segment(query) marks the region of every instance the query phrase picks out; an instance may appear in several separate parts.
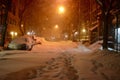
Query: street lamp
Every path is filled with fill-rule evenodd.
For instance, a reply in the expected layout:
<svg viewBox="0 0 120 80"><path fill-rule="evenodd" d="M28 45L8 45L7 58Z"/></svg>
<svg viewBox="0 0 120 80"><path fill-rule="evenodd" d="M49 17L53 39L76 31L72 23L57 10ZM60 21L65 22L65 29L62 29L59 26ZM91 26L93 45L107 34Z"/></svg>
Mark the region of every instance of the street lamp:
<svg viewBox="0 0 120 80"><path fill-rule="evenodd" d="M15 32L14 35L17 36L18 34L19 33Z"/></svg>
<svg viewBox="0 0 120 80"><path fill-rule="evenodd" d="M58 29L59 26L57 25L55 25L55 29Z"/></svg>
<svg viewBox="0 0 120 80"><path fill-rule="evenodd" d="M63 14L65 12L65 8L62 6L61 6L58 8L59 12L58 10L59 14Z"/></svg>
<svg viewBox="0 0 120 80"><path fill-rule="evenodd" d="M21 25L22 29L24 25L22 23Z"/></svg>
<svg viewBox="0 0 120 80"><path fill-rule="evenodd" d="M82 29L82 32L85 33L86 31L86 29Z"/></svg>
<svg viewBox="0 0 120 80"><path fill-rule="evenodd" d="M12 39L16 37L17 37L18 33L13 31L11 31L10 34Z"/></svg>
<svg viewBox="0 0 120 80"><path fill-rule="evenodd" d="M12 31L10 33L13 40L14 34L14 32Z"/></svg>

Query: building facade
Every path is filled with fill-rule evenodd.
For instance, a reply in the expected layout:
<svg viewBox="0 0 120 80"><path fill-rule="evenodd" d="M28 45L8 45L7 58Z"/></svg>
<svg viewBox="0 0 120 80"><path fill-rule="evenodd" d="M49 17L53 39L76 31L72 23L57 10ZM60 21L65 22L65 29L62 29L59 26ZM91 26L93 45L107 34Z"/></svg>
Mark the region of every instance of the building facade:
<svg viewBox="0 0 120 80"><path fill-rule="evenodd" d="M99 38L102 34L101 30L102 31L101 25L102 27L101 22L101 13L102 15L100 7L96 2L96 0L80 0L80 24L79 28L80 32L80 39L83 40L84 40L90 43L93 43L99 39Z"/></svg>
<svg viewBox="0 0 120 80"><path fill-rule="evenodd" d="M104 30L103 30L105 26L104 25L104 18L102 12L102 10L98 3L97 4L96 0L88 0L88 4L85 0L81 0L82 3L81 4L82 8L81 6L81 16L82 14L81 22L83 21L85 23L85 27L89 28L88 29L89 35L88 33L89 37L89 40L90 44L91 44L99 40L103 40L103 38ZM115 2L114 0L112 4L111 2L111 7L109 13L107 22L108 26L107 31L108 29L108 39L107 43L108 47L115 49L118 49L116 50L120 51L120 4L119 6L120 1L119 0L115 0ZM110 7L110 4L106 4L109 5Z"/></svg>
<svg viewBox="0 0 120 80"><path fill-rule="evenodd" d="M89 1L90 5L90 9L89 13L90 17L90 24L89 28L90 38L90 43L93 43L99 40L100 36L101 38L103 33L102 30L103 32L102 28L102 24L101 19L102 21L102 15L101 17L102 13L100 7L96 2L96 0L89 0L90 2Z"/></svg>
<svg viewBox="0 0 120 80"><path fill-rule="evenodd" d="M7 38L12 38L16 37L20 34L19 25L19 0L11 0L11 4L9 10L8 11L7 24L7 34L6 32L7 36L6 34ZM12 35L12 33L13 33L13 34ZM15 33L16 33L16 34L15 35Z"/></svg>

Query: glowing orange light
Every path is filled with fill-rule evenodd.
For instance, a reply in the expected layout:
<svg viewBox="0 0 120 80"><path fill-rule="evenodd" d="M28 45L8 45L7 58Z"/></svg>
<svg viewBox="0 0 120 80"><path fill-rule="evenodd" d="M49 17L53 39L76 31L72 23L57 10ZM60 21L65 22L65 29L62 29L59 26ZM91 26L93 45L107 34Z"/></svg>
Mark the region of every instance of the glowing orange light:
<svg viewBox="0 0 120 80"><path fill-rule="evenodd" d="M58 27L58 25L55 25L56 30Z"/></svg>
<svg viewBox="0 0 120 80"><path fill-rule="evenodd" d="M60 6L59 9L59 13L61 14L65 12L65 8L62 6Z"/></svg>
<svg viewBox="0 0 120 80"><path fill-rule="evenodd" d="M86 29L83 29L82 32L85 33L86 31Z"/></svg>

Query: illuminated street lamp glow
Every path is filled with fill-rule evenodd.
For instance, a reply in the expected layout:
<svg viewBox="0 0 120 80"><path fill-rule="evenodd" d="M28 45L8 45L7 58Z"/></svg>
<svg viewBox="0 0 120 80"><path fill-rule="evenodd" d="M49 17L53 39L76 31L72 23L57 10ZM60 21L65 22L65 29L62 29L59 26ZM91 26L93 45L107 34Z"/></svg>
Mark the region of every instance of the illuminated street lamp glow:
<svg viewBox="0 0 120 80"><path fill-rule="evenodd" d="M15 34L15 36L19 35L16 33L18 32L13 33Z"/></svg>
<svg viewBox="0 0 120 80"><path fill-rule="evenodd" d="M78 33L79 32L75 32L76 36Z"/></svg>
<svg viewBox="0 0 120 80"><path fill-rule="evenodd" d="M82 32L85 33L86 31L86 29L83 29Z"/></svg>
<svg viewBox="0 0 120 80"><path fill-rule="evenodd" d="M55 29L56 29L60 26L57 25L55 25Z"/></svg>
<svg viewBox="0 0 120 80"><path fill-rule="evenodd" d="M68 38L68 36L69 35L65 34L65 38Z"/></svg>
<svg viewBox="0 0 120 80"><path fill-rule="evenodd" d="M59 9L59 13L61 14L65 12L65 8L62 6L60 6Z"/></svg>
<svg viewBox="0 0 120 80"><path fill-rule="evenodd" d="M10 33L12 37L14 34L14 32L12 31Z"/></svg>
<svg viewBox="0 0 120 80"><path fill-rule="evenodd" d="M22 27L25 25L21 24L21 28Z"/></svg>
<svg viewBox="0 0 120 80"><path fill-rule="evenodd" d="M30 35L32 33L28 32L27 31L27 35Z"/></svg>
<svg viewBox="0 0 120 80"><path fill-rule="evenodd" d="M13 31L11 31L10 34L12 39L18 35L18 33Z"/></svg>

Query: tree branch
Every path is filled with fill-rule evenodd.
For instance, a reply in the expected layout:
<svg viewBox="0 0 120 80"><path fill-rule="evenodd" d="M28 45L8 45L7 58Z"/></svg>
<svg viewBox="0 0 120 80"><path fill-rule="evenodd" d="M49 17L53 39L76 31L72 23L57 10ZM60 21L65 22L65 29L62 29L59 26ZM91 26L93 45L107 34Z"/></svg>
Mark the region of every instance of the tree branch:
<svg viewBox="0 0 120 80"><path fill-rule="evenodd" d="M99 0L96 0L98 4L102 7L103 7L103 3Z"/></svg>
<svg viewBox="0 0 120 80"><path fill-rule="evenodd" d="M113 4L115 0L110 0L110 5L108 9L108 13L112 8L112 4Z"/></svg>

